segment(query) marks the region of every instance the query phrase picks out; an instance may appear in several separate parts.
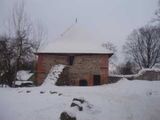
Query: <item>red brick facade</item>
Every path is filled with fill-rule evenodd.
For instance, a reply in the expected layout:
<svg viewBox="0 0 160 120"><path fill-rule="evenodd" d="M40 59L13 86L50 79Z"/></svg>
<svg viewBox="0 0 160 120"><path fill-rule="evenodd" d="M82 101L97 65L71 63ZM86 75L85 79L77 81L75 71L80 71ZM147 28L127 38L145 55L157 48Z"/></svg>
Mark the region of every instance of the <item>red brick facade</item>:
<svg viewBox="0 0 160 120"><path fill-rule="evenodd" d="M111 55L112 54L61 54L53 54L39 53L38 55L37 72L36 79L37 85L41 85L43 82L52 66L56 65L57 64L62 64L66 65L67 69L64 69L64 70L60 76L60 80L63 82L68 81L68 85L74 85L78 86L83 84L87 84L89 86L101 84L106 84L108 81L108 60ZM69 60L70 56L74 56L73 63L71 66Z"/></svg>

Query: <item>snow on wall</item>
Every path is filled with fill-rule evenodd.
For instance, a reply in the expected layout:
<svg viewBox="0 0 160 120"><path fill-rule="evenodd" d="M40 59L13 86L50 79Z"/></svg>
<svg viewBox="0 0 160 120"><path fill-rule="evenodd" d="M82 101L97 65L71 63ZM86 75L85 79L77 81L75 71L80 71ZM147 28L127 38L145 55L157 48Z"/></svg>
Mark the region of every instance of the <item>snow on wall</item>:
<svg viewBox="0 0 160 120"><path fill-rule="evenodd" d="M59 76L62 72L65 67L65 65L59 64L58 65L54 65L50 70L47 76L47 77L44 81L42 85L42 86L49 85L55 85L56 81L58 80Z"/></svg>
<svg viewBox="0 0 160 120"><path fill-rule="evenodd" d="M140 70L138 74L136 75L141 75L145 73L146 72L160 72L160 69L156 68L151 69L147 68L149 69L146 68L141 70Z"/></svg>
<svg viewBox="0 0 160 120"><path fill-rule="evenodd" d="M137 74L127 75L112 75L108 76L110 77L110 81L112 84L112 80L114 82L116 82L122 78L126 78L130 80L136 79L139 80L151 80L149 81L154 80L160 80L160 69L155 68L153 69L144 69L140 70Z"/></svg>

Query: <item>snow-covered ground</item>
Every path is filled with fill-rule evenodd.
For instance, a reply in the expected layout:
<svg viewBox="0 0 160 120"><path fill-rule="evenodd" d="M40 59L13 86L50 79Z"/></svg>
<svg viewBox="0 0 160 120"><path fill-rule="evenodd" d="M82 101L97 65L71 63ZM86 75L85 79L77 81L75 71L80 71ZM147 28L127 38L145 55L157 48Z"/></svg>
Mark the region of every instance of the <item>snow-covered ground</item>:
<svg viewBox="0 0 160 120"><path fill-rule="evenodd" d="M38 87L26 88L0 88L0 120L59 120L60 115L63 111L67 111L74 116L76 116L77 120L160 120L160 81L142 81L138 80L130 81L123 79L117 83L108 85L97 86L91 87L60 87L48 85ZM71 108L70 106L72 102L73 98L81 98L87 101L83 106L83 111L78 111L75 107Z"/></svg>

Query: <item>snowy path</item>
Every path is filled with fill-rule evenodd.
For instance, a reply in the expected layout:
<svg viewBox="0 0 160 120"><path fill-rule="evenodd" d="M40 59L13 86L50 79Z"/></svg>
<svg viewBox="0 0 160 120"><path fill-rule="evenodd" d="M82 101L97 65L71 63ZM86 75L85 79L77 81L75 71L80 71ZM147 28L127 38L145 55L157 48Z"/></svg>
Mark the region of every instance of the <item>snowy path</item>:
<svg viewBox="0 0 160 120"><path fill-rule="evenodd" d="M47 76L42 85L43 86L47 86L47 88L49 84L50 85L54 86L59 77L59 76L62 72L65 67L65 65L59 64L58 65L54 65L50 70Z"/></svg>
<svg viewBox="0 0 160 120"><path fill-rule="evenodd" d="M70 111L77 117L77 120L160 120L160 81L154 81L151 82L147 81L134 81L122 80L115 84L91 87L59 87L55 86L53 87L49 86L48 87L22 88L18 88L14 89L10 88L0 88L0 120L59 120L60 113L65 110ZM82 112L69 108L73 98L83 98L90 103L93 108L91 109L85 109ZM31 91L30 93L26 93L26 91ZM59 95L60 92L63 95ZM42 91L45 93L40 93Z"/></svg>

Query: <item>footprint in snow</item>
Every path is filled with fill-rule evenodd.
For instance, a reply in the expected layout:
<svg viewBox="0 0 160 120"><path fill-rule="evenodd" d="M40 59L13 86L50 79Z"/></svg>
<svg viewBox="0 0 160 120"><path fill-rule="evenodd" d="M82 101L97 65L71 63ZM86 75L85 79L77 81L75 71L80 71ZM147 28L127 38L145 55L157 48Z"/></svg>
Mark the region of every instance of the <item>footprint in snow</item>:
<svg viewBox="0 0 160 120"><path fill-rule="evenodd" d="M27 90L26 93L31 93L31 91L29 90Z"/></svg>
<svg viewBox="0 0 160 120"><path fill-rule="evenodd" d="M44 91L40 91L40 94L44 94L46 92Z"/></svg>

